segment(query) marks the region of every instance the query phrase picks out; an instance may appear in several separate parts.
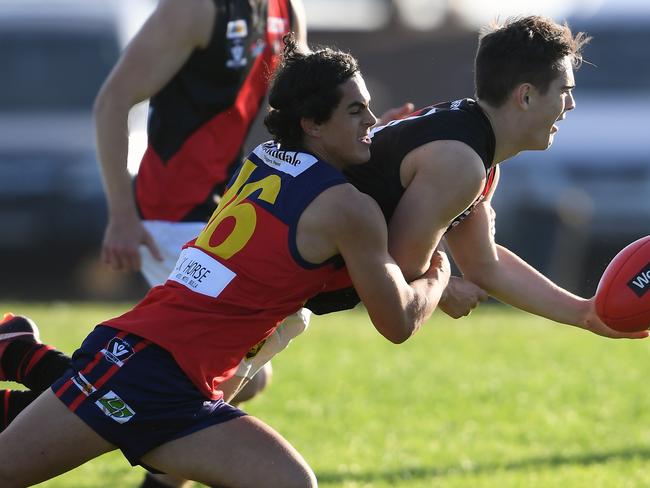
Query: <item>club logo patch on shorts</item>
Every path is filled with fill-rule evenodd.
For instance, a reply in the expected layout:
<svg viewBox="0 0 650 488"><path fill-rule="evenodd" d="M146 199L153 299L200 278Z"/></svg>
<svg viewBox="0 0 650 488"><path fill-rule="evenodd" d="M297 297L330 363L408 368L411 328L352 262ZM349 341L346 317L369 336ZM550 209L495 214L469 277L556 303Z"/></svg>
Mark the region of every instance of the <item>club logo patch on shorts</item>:
<svg viewBox="0 0 650 488"><path fill-rule="evenodd" d="M102 410L104 414L121 424L125 423L132 419L135 413L119 396L112 391L110 391L94 403Z"/></svg>
<svg viewBox="0 0 650 488"><path fill-rule="evenodd" d="M96 391L96 389L80 372L78 374L72 377L71 380L75 386L76 386L87 396L88 396Z"/></svg>
<svg viewBox="0 0 650 488"><path fill-rule="evenodd" d="M134 351L129 343L119 338L113 338L106 347L101 351L107 360L121 367L124 361L134 354Z"/></svg>

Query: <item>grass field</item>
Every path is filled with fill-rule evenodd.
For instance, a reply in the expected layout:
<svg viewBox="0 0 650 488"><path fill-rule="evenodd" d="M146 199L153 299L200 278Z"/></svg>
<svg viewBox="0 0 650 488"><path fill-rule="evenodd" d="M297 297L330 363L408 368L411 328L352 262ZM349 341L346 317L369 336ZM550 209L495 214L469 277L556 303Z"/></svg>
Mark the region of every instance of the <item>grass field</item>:
<svg viewBox="0 0 650 488"><path fill-rule="evenodd" d="M315 318L309 330L274 361L274 380L267 394L246 405L246 410L270 423L297 447L315 469L322 487L645 487L650 485L650 388L646 383L649 341L611 341L498 306L485 306L470 317L456 322L438 313L416 337L401 346L391 345L375 333L362 310ZM126 304L1 304L3 309L31 315L41 326L43 338L70 353L95 323L126 309ZM132 468L115 452L40 486L76 488L137 486L143 471Z"/></svg>

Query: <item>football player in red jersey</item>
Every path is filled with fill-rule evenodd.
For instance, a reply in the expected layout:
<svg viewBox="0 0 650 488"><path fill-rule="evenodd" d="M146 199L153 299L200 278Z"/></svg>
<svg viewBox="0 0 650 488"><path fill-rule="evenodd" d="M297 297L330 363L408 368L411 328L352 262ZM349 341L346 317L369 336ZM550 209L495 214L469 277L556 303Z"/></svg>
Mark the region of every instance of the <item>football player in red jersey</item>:
<svg viewBox="0 0 650 488"><path fill-rule="evenodd" d="M199 232L215 207L215 197L220 196L233 168L240 160L243 143L267 91L268 75L276 64L283 34L294 30L302 43L307 44L302 0L238 0L231 2L220 0L162 0L123 54L99 93L95 107L97 150L104 180L109 212L102 250L102 260L116 270L141 271L150 286L162 284L169 274L182 245ZM150 98L150 117L148 123L148 146L140 165L134 186L127 171L127 124L129 109ZM239 396L238 402L251 398L265 387L270 379L270 362ZM142 488L182 485L182 481L149 474ZM306 311L288 318L287 328L304 329L309 317Z"/></svg>
<svg viewBox="0 0 650 488"><path fill-rule="evenodd" d="M270 96L271 111L265 121L275 140L258 146L235 172L226 193L201 234L185 246L167 283L153 289L131 310L96 327L73 355L71 369L42 394L0 434L0 456L13 462L0 464L0 482L7 487L36 484L73 468L104 453L119 448L131 463L216 486L316 487L313 471L291 445L269 426L223 401L220 385L235 373L241 358L255 345L270 335L284 317L297 310L339 272L343 262L377 330L391 342L401 343L415 333L435 309L450 276L449 264L443 251L433 252L428 269L409 284L389 254L386 223L375 201L348 183L340 170L366 161L370 154L369 129L377 122L369 107L370 97L353 57L327 48L303 54L289 38L281 68L276 74ZM16 324L18 316L4 325Z"/></svg>
<svg viewBox="0 0 650 488"><path fill-rule="evenodd" d="M104 179L109 215L102 248L102 260L116 270L141 271L151 287L164 283L175 263L182 245L198 234L213 211L235 166L240 162L244 141L266 94L269 76L277 62L283 35L290 30L296 32L299 42L306 46L305 16L302 0L163 0L127 48L100 91L95 108L97 151ZM133 185L127 170L127 122L129 110L136 104L150 98L150 114L148 124L148 145ZM280 329L268 340L264 355L272 355L285 347L289 340L303 331L308 325L310 312L304 309L287 318ZM271 374L270 363L255 369L244 363L236 375L250 381L236 401L251 399L268 384ZM394 118L410 111L406 106L388 112L383 116ZM146 487L155 488L154 478L150 475Z"/></svg>
<svg viewBox="0 0 650 488"><path fill-rule="evenodd" d="M161 0L153 13L128 46L101 89L95 104L97 151L104 179L109 215L102 248L102 259L116 270L141 271L150 286L162 284L168 277L183 244L198 234L211 214L234 168L240 161L243 142L266 94L269 75L276 64L283 34L290 30L295 31L299 42L306 46L305 14L301 0ZM287 318L277 332L267 339L264 351L256 361L265 365L256 368L244 361L236 375L251 381L238 395L237 401L245 401L261 391L269 381L271 368L261 357L271 357L308 326L310 311L304 309ZM133 105L149 98L148 146L133 185L127 169L128 115ZM58 377L66 368L67 358L59 352L49 350L35 355L19 378L37 392L48 382L48 375ZM4 418L5 424L34 397L31 392L4 392L8 414ZM407 105L384 113L384 120L399 117L413 109ZM155 488L158 484L150 473L143 487ZM164 479L165 486L182 483ZM231 389L242 380L234 380Z"/></svg>

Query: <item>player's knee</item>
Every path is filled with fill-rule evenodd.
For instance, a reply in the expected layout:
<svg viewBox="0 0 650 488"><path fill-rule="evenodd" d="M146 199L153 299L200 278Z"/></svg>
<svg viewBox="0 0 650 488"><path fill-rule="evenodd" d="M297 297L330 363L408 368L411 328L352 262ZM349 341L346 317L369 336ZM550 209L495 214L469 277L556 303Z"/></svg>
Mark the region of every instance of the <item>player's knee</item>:
<svg viewBox="0 0 650 488"><path fill-rule="evenodd" d="M261 393L271 382L273 372L271 364L267 363L257 372L237 394L230 403L237 404L250 400Z"/></svg>
<svg viewBox="0 0 650 488"><path fill-rule="evenodd" d="M282 480L281 484L282 488L317 488L318 484L315 474L309 465L302 461L298 461L287 474L286 479Z"/></svg>

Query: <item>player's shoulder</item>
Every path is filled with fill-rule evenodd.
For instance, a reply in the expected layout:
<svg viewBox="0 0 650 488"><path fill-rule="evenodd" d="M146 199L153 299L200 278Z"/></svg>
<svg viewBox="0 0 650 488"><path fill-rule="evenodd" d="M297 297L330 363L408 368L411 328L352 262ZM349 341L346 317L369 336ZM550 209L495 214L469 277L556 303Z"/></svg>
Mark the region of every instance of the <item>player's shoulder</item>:
<svg viewBox="0 0 650 488"><path fill-rule="evenodd" d="M413 151L407 156L409 164L413 166L415 172L444 184L458 185L463 183L477 185L482 184L486 177L486 171L483 161L475 149L464 142L456 140L436 140L425 144Z"/></svg>
<svg viewBox="0 0 650 488"><path fill-rule="evenodd" d="M383 219L379 206L370 196L360 191L348 182L330 187L319 195L318 204L322 209L322 222L335 232L350 232L364 229L369 225L373 225L379 219Z"/></svg>
<svg viewBox="0 0 650 488"><path fill-rule="evenodd" d="M160 0L156 10L176 13L184 18L189 18L198 19L202 15L210 14L213 15L216 11L216 6L214 0Z"/></svg>
<svg viewBox="0 0 650 488"><path fill-rule="evenodd" d="M164 19L170 30L170 35L177 35L190 34L201 39L201 43L206 42L206 37L209 39L217 12L217 6L213 0L161 0L155 10L158 16Z"/></svg>

